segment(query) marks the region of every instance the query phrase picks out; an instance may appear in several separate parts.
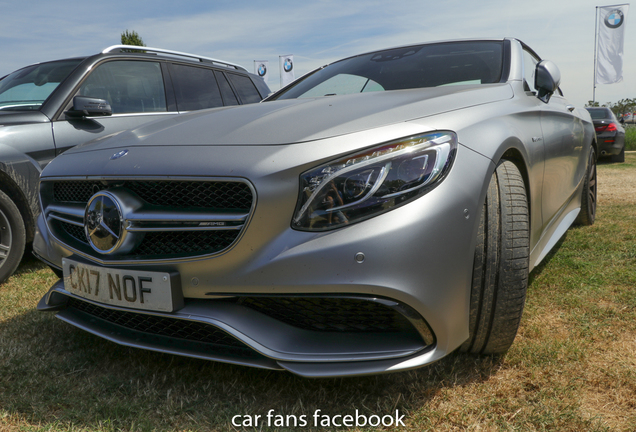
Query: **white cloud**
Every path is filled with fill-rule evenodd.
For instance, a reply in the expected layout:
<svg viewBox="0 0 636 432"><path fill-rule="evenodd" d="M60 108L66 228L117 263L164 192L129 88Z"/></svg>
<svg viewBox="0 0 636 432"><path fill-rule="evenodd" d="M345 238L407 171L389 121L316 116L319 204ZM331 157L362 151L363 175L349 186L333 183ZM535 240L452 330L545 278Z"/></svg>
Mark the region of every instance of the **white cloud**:
<svg viewBox="0 0 636 432"><path fill-rule="evenodd" d="M581 105L592 97L595 0L536 0L531 3L514 0L489 0L478 2L466 0L431 1L405 0L401 2L316 0L312 2L271 0L267 2L200 1L170 2L166 0L127 2L122 1L50 3L42 0L27 2L0 2L3 12L0 18L0 76L27 64L35 62L94 53L119 41L119 35L124 29L136 30L148 45L214 57L241 64L251 70L253 59L267 59L276 64L278 55L295 54L298 75L342 57L375 49L434 40L476 37L517 37L529 44L542 56L557 62L562 72L564 89L574 103ZM628 15L625 60L625 81L620 84L598 87L596 100L607 101L636 96L636 85L631 78L636 68L635 47L629 46L632 17Z"/></svg>

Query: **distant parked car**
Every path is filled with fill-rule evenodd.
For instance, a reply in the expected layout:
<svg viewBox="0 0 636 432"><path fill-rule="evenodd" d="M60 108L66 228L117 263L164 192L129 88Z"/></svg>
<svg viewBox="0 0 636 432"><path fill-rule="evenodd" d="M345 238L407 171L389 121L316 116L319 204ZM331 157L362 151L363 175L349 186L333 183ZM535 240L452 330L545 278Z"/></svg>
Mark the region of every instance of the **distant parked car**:
<svg viewBox="0 0 636 432"><path fill-rule="evenodd" d="M37 186L41 170L52 159L69 148L92 139L113 135L123 130L188 111L258 102L270 92L262 79L248 72L241 66L202 56L146 47L117 46L110 47L95 55L36 64L18 70L0 79L0 283L12 274L19 263L26 245L32 241L35 230L35 219L39 212Z"/></svg>
<svg viewBox="0 0 636 432"><path fill-rule="evenodd" d="M590 113L594 126L596 132L599 150L599 157L610 157L612 162L624 162L625 158L625 130L615 116L611 109L603 107L597 108L586 108Z"/></svg>
<svg viewBox="0 0 636 432"><path fill-rule="evenodd" d="M633 124L634 122L634 114L632 113L626 113L622 115L622 117L618 120L622 123L620 124L626 123Z"/></svg>

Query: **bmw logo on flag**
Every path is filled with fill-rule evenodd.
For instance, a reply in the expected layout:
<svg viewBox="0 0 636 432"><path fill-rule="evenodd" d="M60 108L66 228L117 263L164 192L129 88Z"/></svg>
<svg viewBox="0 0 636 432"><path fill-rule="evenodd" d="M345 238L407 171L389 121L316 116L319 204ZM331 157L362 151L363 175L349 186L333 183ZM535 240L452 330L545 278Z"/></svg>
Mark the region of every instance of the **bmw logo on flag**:
<svg viewBox="0 0 636 432"><path fill-rule="evenodd" d="M620 27L624 22L624 15L622 11L618 9L614 9L605 17L604 22L607 27L614 29Z"/></svg>
<svg viewBox="0 0 636 432"><path fill-rule="evenodd" d="M290 58L286 58L284 62L284 68L285 72L290 72L293 68L293 64Z"/></svg>
<svg viewBox="0 0 636 432"><path fill-rule="evenodd" d="M261 63L258 67L258 76L263 77L266 75L267 70L265 65Z"/></svg>

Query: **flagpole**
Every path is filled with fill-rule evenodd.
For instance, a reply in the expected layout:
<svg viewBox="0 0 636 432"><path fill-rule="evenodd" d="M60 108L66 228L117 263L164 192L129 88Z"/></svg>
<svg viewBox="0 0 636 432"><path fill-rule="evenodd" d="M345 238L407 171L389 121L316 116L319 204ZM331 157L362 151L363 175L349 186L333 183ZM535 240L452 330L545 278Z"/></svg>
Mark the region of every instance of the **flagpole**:
<svg viewBox="0 0 636 432"><path fill-rule="evenodd" d="M594 69L593 92L593 97L592 101L593 103L593 107L595 104L595 99L596 81L597 59L597 53L598 49L597 45L598 27L598 6L596 7L595 20L595 28L594 51Z"/></svg>

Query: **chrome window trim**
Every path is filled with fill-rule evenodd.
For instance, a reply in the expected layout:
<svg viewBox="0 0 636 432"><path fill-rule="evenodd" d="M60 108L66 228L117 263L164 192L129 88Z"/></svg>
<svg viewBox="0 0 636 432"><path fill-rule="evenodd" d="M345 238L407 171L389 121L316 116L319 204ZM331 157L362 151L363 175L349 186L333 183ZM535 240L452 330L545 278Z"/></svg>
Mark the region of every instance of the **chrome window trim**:
<svg viewBox="0 0 636 432"><path fill-rule="evenodd" d="M142 112L120 113L114 114L107 116L86 116L85 119L98 120L103 120L107 118L127 117L136 116L142 116L165 115L177 115L181 113L177 111L158 111L156 112Z"/></svg>

